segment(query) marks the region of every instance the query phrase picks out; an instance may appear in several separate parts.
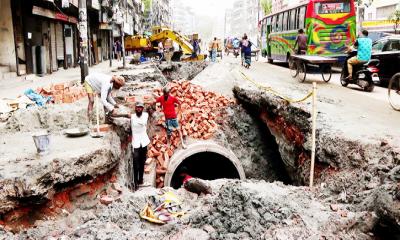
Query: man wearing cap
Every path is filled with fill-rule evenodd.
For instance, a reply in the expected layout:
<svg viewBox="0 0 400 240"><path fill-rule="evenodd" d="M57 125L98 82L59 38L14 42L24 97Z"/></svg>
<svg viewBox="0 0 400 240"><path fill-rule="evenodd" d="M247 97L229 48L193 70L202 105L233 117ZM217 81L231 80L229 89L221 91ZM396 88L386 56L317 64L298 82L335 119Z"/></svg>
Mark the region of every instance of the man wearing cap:
<svg viewBox="0 0 400 240"><path fill-rule="evenodd" d="M133 153L134 181L136 190L139 185L143 184L144 167L146 159L147 153L147 145L151 142L147 134L148 113L144 111L144 105L142 101L137 101L135 107L135 113L130 115L131 120L132 142Z"/></svg>
<svg viewBox="0 0 400 240"><path fill-rule="evenodd" d="M120 89L125 83L124 77L112 75L112 76L106 74L98 73L92 73L85 77L84 87L87 93L89 101L88 106L88 117L89 121L93 110L94 100L94 93L100 94L102 103L104 107L107 114L114 115L114 109L119 107L118 106L113 98L112 99L111 93L112 89Z"/></svg>

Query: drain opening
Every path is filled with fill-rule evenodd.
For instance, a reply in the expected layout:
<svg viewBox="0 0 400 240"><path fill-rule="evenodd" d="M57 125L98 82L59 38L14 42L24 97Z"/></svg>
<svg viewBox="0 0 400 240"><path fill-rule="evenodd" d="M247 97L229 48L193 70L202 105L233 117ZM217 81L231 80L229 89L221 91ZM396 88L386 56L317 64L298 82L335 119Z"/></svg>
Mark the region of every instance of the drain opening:
<svg viewBox="0 0 400 240"><path fill-rule="evenodd" d="M179 176L182 168L185 167L189 175L200 178L206 180L213 180L223 178L235 179L235 178L239 179L240 175L234 164L230 160L224 156L217 153L211 152L200 152L190 156L182 161L176 169L172 176L171 187L176 189L181 187L183 179Z"/></svg>

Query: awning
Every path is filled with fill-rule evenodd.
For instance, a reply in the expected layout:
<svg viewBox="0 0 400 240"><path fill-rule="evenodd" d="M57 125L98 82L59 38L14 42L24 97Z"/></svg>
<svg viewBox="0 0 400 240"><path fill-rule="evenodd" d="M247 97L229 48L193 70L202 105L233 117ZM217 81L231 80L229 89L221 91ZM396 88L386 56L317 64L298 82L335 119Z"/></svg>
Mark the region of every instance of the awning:
<svg viewBox="0 0 400 240"><path fill-rule="evenodd" d="M78 22L77 18L65 15L65 14L47 9L35 6L33 6L32 13L32 14L41 16L53 19L62 21L76 24Z"/></svg>

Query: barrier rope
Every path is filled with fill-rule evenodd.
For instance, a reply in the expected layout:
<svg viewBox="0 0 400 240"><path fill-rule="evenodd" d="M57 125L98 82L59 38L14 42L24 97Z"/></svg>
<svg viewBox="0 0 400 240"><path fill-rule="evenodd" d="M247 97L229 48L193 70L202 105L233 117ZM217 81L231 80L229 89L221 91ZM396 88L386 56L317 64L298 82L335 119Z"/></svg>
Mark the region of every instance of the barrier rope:
<svg viewBox="0 0 400 240"><path fill-rule="evenodd" d="M251 79L241 71L239 69L239 72L243 77L246 80L250 82L260 89L270 93L283 99L290 103L296 103L305 101L313 95L313 90L308 93L307 94L307 95L300 99L293 99L283 95L270 87L259 83Z"/></svg>

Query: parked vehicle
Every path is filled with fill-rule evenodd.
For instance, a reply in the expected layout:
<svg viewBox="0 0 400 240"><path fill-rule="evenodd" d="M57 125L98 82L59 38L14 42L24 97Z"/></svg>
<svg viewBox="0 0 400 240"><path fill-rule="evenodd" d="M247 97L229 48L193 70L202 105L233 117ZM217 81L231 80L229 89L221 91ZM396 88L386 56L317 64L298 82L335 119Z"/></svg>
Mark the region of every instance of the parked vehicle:
<svg viewBox="0 0 400 240"><path fill-rule="evenodd" d="M355 84L362 88L363 90L368 92L372 92L374 88L374 83L375 81L379 82L379 78L378 74L379 70L378 65L379 67L379 60L375 59L371 59L368 63L361 63L353 66L353 70L352 79L347 79L348 73L348 68L346 63L342 69L340 80L342 86L347 87L348 84ZM349 52L346 61L353 56L357 55L357 51Z"/></svg>
<svg viewBox="0 0 400 240"><path fill-rule="evenodd" d="M295 52L294 46L297 34L299 29L303 29L307 37L307 55L313 55L335 57L340 58L340 60L345 60L347 46L352 45L356 39L356 17L354 0L338 0L334 1L320 0L309 0L272 14L268 15L259 22L259 28L261 39L261 53L263 57L267 57L269 62L276 60L284 61L288 62L290 58Z"/></svg>
<svg viewBox="0 0 400 240"><path fill-rule="evenodd" d="M383 85L387 85L392 76L399 71L400 67L400 35L391 35L374 42L372 48L372 58L380 60L380 71L379 73L381 82Z"/></svg>

